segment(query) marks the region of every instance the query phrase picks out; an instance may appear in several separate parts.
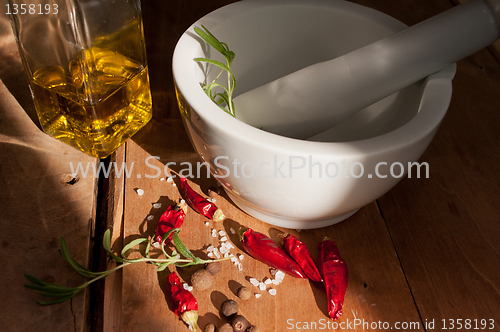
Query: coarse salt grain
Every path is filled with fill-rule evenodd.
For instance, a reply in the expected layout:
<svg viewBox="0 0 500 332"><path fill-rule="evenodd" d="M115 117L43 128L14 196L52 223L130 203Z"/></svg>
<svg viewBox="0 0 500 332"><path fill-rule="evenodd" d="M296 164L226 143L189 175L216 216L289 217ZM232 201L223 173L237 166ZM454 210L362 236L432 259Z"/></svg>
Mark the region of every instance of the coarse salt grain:
<svg viewBox="0 0 500 332"><path fill-rule="evenodd" d="M238 261L238 259L236 257L232 256L230 260L234 263L236 264Z"/></svg>
<svg viewBox="0 0 500 332"><path fill-rule="evenodd" d="M266 284L265 284L262 282L260 282L259 285L259 289L263 291L266 290L267 287Z"/></svg>
<svg viewBox="0 0 500 332"><path fill-rule="evenodd" d="M250 278L249 281L252 285L257 287L258 285L259 287L260 282L255 278Z"/></svg>
<svg viewBox="0 0 500 332"><path fill-rule="evenodd" d="M186 290L188 290L189 286L187 283L183 283L183 288Z"/></svg>
<svg viewBox="0 0 500 332"><path fill-rule="evenodd" d="M213 197L212 202L215 203L216 201L215 197L214 199Z"/></svg>
<svg viewBox="0 0 500 332"><path fill-rule="evenodd" d="M167 182L172 182L173 180L173 178L172 177L168 177L167 180Z"/></svg>
<svg viewBox="0 0 500 332"><path fill-rule="evenodd" d="M210 252L206 255L209 257L214 257L214 256L213 252Z"/></svg>
<svg viewBox="0 0 500 332"><path fill-rule="evenodd" d="M244 255L241 254L238 256L239 260L243 260L244 259Z"/></svg>
<svg viewBox="0 0 500 332"><path fill-rule="evenodd" d="M264 284L268 285L272 283L274 281L271 279L267 278L264 280Z"/></svg>
<svg viewBox="0 0 500 332"><path fill-rule="evenodd" d="M174 183L173 182L172 186L176 187L176 184Z"/></svg>
<svg viewBox="0 0 500 332"><path fill-rule="evenodd" d="M154 219L154 215L148 215L147 218L148 221L150 221Z"/></svg>
<svg viewBox="0 0 500 332"><path fill-rule="evenodd" d="M222 236L224 237L220 238L220 241L224 241L223 242L227 241L227 237L226 236Z"/></svg>
<svg viewBox="0 0 500 332"><path fill-rule="evenodd" d="M161 176L160 181L164 181L166 179L162 177Z"/></svg>
<svg viewBox="0 0 500 332"><path fill-rule="evenodd" d="M269 289L268 293L269 292L272 296L273 294L273 296L277 294L277 290L275 289Z"/></svg>
<svg viewBox="0 0 500 332"><path fill-rule="evenodd" d="M230 231L233 235L237 232L234 230L234 228L233 229L231 226Z"/></svg>
<svg viewBox="0 0 500 332"><path fill-rule="evenodd" d="M205 222L205 225L208 226L210 225L209 222Z"/></svg>
<svg viewBox="0 0 500 332"><path fill-rule="evenodd" d="M273 278L276 274L278 270L274 268L270 268L270 273L272 277L273 275Z"/></svg>
<svg viewBox="0 0 500 332"><path fill-rule="evenodd" d="M255 296L256 298L260 298L262 294L256 293Z"/></svg>
<svg viewBox="0 0 500 332"><path fill-rule="evenodd" d="M278 280L274 279L273 281L272 279L272 283L275 285L279 285L280 283Z"/></svg>
<svg viewBox="0 0 500 332"><path fill-rule="evenodd" d="M227 252L225 252L223 256L224 258L228 258L229 257L229 253Z"/></svg>
<svg viewBox="0 0 500 332"><path fill-rule="evenodd" d="M161 205L163 204L159 203L154 203L153 206L153 208L157 209L161 208Z"/></svg>
<svg viewBox="0 0 500 332"><path fill-rule="evenodd" d="M241 271L242 271L243 267L241 263L236 264L238 265L238 270Z"/></svg>
<svg viewBox="0 0 500 332"><path fill-rule="evenodd" d="M140 189L136 189L137 194L140 196L142 196L144 194L144 190Z"/></svg>
<svg viewBox="0 0 500 332"><path fill-rule="evenodd" d="M277 280L280 282L283 281L283 280L285 276L285 274L281 271L278 270L276 273L275 278Z"/></svg>
<svg viewBox="0 0 500 332"><path fill-rule="evenodd" d="M188 286L187 290L191 292L193 290L193 286Z"/></svg>
<svg viewBox="0 0 500 332"><path fill-rule="evenodd" d="M214 251L215 247L211 245L207 248L208 253L209 252L210 252Z"/></svg>
<svg viewBox="0 0 500 332"><path fill-rule="evenodd" d="M219 236L221 236L222 238L222 236L226 235L225 231L221 230L219 232Z"/></svg>

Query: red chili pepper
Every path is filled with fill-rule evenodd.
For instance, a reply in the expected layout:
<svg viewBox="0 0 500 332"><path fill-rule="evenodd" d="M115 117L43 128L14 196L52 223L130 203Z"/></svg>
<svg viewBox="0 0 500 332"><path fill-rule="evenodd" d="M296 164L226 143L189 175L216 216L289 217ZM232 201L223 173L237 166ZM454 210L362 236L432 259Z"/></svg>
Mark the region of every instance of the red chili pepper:
<svg viewBox="0 0 500 332"><path fill-rule="evenodd" d="M322 280L321 276L310 254L310 252L306 245L302 242L295 236L291 234L286 234L282 239L283 246L288 253L298 264L302 269L309 279L317 282L321 282Z"/></svg>
<svg viewBox="0 0 500 332"><path fill-rule="evenodd" d="M184 194L184 198L193 209L199 213L214 221L221 221L225 219L225 217L223 213L214 203L210 202L205 198L192 189L187 182L187 178L181 178L181 188Z"/></svg>
<svg viewBox="0 0 500 332"><path fill-rule="evenodd" d="M285 251L277 244L273 240L261 233L255 232L250 228L239 228L240 236L242 245L245 251L258 260L285 273L298 278L307 278L299 265L289 257Z"/></svg>
<svg viewBox="0 0 500 332"><path fill-rule="evenodd" d="M337 319L342 315L342 309L348 281L348 275L347 266L344 260L340 256L336 243L326 238L318 244L318 266L323 278L326 290L328 301L328 311L330 318Z"/></svg>
<svg viewBox="0 0 500 332"><path fill-rule="evenodd" d="M158 223L156 231L156 240L161 243L163 236L169 231L176 228L180 228L183 223L185 217L186 209L185 205L176 204L168 207L166 211L162 214ZM171 241L173 234L171 234L165 241L166 244Z"/></svg>
<svg viewBox="0 0 500 332"><path fill-rule="evenodd" d="M198 304L194 295L190 292L183 288L181 281L176 272L172 272L168 278L168 291L172 304L172 308L175 314L181 318L189 327L193 331L197 331L198 309Z"/></svg>

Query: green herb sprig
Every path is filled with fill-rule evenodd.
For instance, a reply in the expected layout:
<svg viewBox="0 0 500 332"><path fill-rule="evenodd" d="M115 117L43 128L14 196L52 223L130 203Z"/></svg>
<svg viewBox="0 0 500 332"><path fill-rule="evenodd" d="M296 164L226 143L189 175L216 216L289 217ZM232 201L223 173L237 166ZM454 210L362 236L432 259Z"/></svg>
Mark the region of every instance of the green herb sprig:
<svg viewBox="0 0 500 332"><path fill-rule="evenodd" d="M123 248L120 256L115 255L111 250L110 230L106 231L103 238L103 246L112 259L119 263L116 267L102 272L92 272L82 266L70 256L66 242L63 236L59 238L60 247L59 251L64 259L80 274L90 280L76 287L69 287L61 285L47 283L31 275L25 274L26 279L32 282L32 284L26 284L25 287L31 289L36 293L52 299L48 301L36 301L42 305L50 305L60 303L70 299L91 284L110 275L112 273L129 265L137 263L151 263L157 266L157 272L165 270L168 266L172 264L178 267L187 267L193 265L209 263L215 260L204 260L194 255L183 243L178 235L180 228L170 230L164 235L160 245L162 252L165 257L164 259L150 257L149 253L151 248L152 240L147 238L139 238L132 241ZM137 246L147 242L145 254L142 258L132 259L128 259L126 255L128 251ZM164 244L166 240L172 233L172 242L177 249L168 254L165 249ZM180 254L185 258L179 258ZM222 258L221 260L225 260L229 258Z"/></svg>
<svg viewBox="0 0 500 332"><path fill-rule="evenodd" d="M204 91L211 99L215 103L222 109L234 117L235 117L235 109L232 96L236 83L236 79L231 69L231 64L235 57L235 53L231 51L226 43L220 41L213 35L202 25L203 30L199 28L195 27L194 30L203 40L224 56L226 64L219 61L207 58L195 58L194 61L208 63L221 68L221 71L211 83L200 83ZM217 81L225 71L227 74L227 87ZM221 88L223 92L217 92L215 88Z"/></svg>

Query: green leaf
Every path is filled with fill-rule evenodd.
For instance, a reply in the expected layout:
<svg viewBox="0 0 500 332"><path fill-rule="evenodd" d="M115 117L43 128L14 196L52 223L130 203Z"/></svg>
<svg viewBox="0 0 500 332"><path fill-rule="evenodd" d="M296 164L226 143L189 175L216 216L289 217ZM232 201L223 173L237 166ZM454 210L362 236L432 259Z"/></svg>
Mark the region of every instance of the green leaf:
<svg viewBox="0 0 500 332"><path fill-rule="evenodd" d="M177 233L174 233L173 236L173 242L178 252L185 257L191 259L196 259L196 256L192 254L192 252L187 249L187 248L178 236Z"/></svg>
<svg viewBox="0 0 500 332"><path fill-rule="evenodd" d="M227 65L219 61L205 58L195 58L192 60L197 61L201 61L206 62L210 64L214 65L226 71L233 77L235 76Z"/></svg>
<svg viewBox="0 0 500 332"><path fill-rule="evenodd" d="M60 247L59 251L62 256L77 272L83 276L88 278L92 278L96 276L96 274L90 271L82 266L70 256L68 248L65 239L61 236L59 241L60 243Z"/></svg>
<svg viewBox="0 0 500 332"><path fill-rule="evenodd" d="M117 262L124 262L124 260L113 253L111 249L111 232L108 228L104 233L103 238L103 247L110 256Z"/></svg>
<svg viewBox="0 0 500 332"><path fill-rule="evenodd" d="M146 258L150 258L149 251L150 253L151 244L153 240L152 238L151 240L149 240L145 250L145 256Z"/></svg>
<svg viewBox="0 0 500 332"><path fill-rule="evenodd" d="M126 252L136 246L144 242L149 241L147 238L139 238L132 241L125 246L123 248L121 253L122 257L125 257Z"/></svg>
<svg viewBox="0 0 500 332"><path fill-rule="evenodd" d="M157 270L157 272L160 272L166 269L171 263L162 263L164 264L160 264Z"/></svg>
<svg viewBox="0 0 500 332"><path fill-rule="evenodd" d="M45 305L43 306L50 305L61 303L66 301L72 298L75 294L71 294L66 297L59 298L55 300L51 301L45 301L47 302L41 301L36 301L41 305Z"/></svg>
<svg viewBox="0 0 500 332"><path fill-rule="evenodd" d="M23 286L29 289L48 292L55 294L64 294L72 292L73 292L77 289L58 285L48 284L43 286L30 284L27 284Z"/></svg>
<svg viewBox="0 0 500 332"><path fill-rule="evenodd" d="M202 25L202 27L204 31L196 27L194 29L197 34L206 42L215 49L222 54L223 54L227 51L225 49L216 37L214 36Z"/></svg>
<svg viewBox="0 0 500 332"><path fill-rule="evenodd" d="M224 56L226 64L216 60L201 57L199 58L195 58L194 61L207 63L213 65L222 69L221 73L214 79L212 83L205 85L202 84L203 89L213 102L217 104L222 109L234 117L235 115L234 108L234 104L232 100L232 93L234 90L236 83L236 79L231 69L232 62L235 57L235 53L231 51L226 43L221 42L202 25L203 30L196 27L194 29L197 34L207 43ZM228 86L226 87L215 82L220 78L220 75L226 70L228 77ZM221 87L228 93L223 97L218 94L213 95L212 89L217 86ZM225 103L225 106L221 106Z"/></svg>
<svg viewBox="0 0 500 332"><path fill-rule="evenodd" d="M35 277L28 274L24 274L25 278L34 283L40 285L45 285L48 284Z"/></svg>

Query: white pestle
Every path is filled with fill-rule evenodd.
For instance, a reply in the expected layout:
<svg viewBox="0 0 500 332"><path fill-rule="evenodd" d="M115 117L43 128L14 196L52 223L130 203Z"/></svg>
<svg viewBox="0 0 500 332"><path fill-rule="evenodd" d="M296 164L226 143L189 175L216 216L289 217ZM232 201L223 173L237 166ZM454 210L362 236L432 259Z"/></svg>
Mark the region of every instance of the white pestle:
<svg viewBox="0 0 500 332"><path fill-rule="evenodd" d="M340 123L358 111L490 45L500 38L500 0L471 0L382 40L373 43L335 59L315 64L290 74L240 95L234 98L237 118L251 125L269 132L293 138L308 139Z"/></svg>

